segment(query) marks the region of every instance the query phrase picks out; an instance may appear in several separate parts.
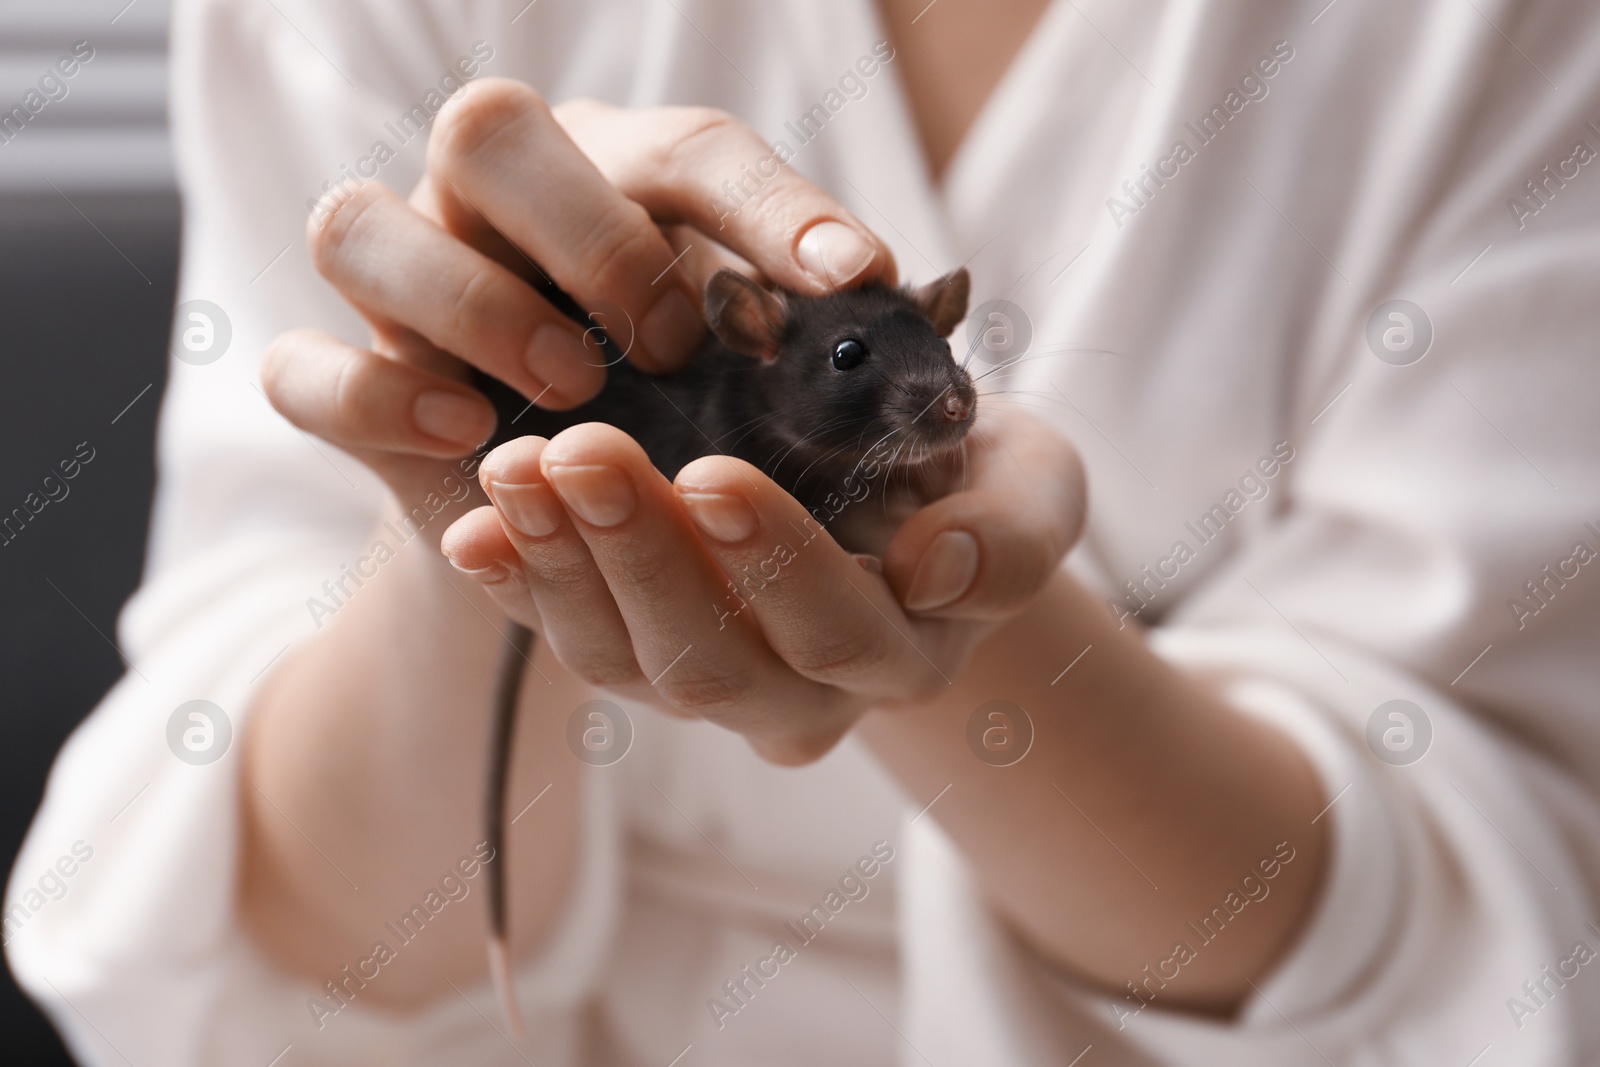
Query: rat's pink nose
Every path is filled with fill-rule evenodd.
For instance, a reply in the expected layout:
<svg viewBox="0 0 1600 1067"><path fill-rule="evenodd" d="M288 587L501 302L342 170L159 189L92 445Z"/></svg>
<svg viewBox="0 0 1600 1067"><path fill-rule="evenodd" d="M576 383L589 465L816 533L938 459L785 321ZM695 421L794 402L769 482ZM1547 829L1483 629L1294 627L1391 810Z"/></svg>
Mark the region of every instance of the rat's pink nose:
<svg viewBox="0 0 1600 1067"><path fill-rule="evenodd" d="M972 406L970 401L951 392L943 399L942 410L945 417L951 421L958 422L966 421L970 415Z"/></svg>

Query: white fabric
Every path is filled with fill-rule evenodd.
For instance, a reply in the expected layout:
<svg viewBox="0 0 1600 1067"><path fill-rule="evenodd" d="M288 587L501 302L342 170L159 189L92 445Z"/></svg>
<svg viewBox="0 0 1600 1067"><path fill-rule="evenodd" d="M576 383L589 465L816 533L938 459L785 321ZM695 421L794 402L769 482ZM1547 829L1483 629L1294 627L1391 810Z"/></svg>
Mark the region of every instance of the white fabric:
<svg viewBox="0 0 1600 1067"><path fill-rule="evenodd" d="M1524 585L1600 539L1595 293L1600 287L1600 169L1584 165L1536 199L1522 186L1599 139L1600 11L1578 3L1341 0L1326 7L1250 0L1055 0L937 186L925 174L892 62L793 161L892 242L905 275L921 280L967 261L978 301L1003 296L1027 310L1034 336L1027 360L986 380L991 411L1021 404L1050 418L1083 449L1093 485L1089 530L1069 563L1085 581L1131 611L1124 587L1186 540L1197 551L1138 613L1163 656L1228 678L1231 695L1303 744L1326 783L1334 845L1327 890L1293 952L1231 1022L1196 1017L1075 989L1027 960L984 909L958 851L853 743L802 771L766 767L730 734L638 712L635 751L591 777L584 871L560 945L522 965L521 991L536 1033L525 1054L541 1066L612 1064L690 1064L1113 1064L1572 1064L1590 1062L1600 1041L1600 981L1589 967L1540 1000L1523 991L1584 944L1598 949L1600 721L1593 713L1600 572L1586 565L1539 603ZM173 365L160 440L161 478L147 580L124 614L120 636L135 667L66 746L8 890L9 908L79 839L94 855L8 941L10 963L86 1063L267 1064L390 1064L523 1062L464 998L493 1013L481 987L405 1021L350 1007L318 1033L304 1007L310 987L270 970L232 915L236 760L189 767L165 749L170 709L197 696L240 710L272 657L313 632L303 601L363 547L382 493L357 462L286 427L252 385L266 342L289 326L320 325L362 342L365 331L310 267L301 236L307 200L358 158L479 39L496 50L484 72L526 79L553 100L584 94L627 105L698 102L732 110L775 140L883 36L868 0L503 2L179 0L175 13L173 117L188 208L181 299L212 299L233 319L232 351L213 366ZM704 1004L880 839L897 851L859 901L718 1032ZM1209 145L1140 201L1122 187L1160 159L1280 41L1291 54ZM1424 307L1436 336L1420 363L1390 366L1367 347L1368 314L1396 297ZM1420 763L1390 767L1366 748L1367 718L1392 698L1425 708L1434 742ZM1209 545L1189 527L1281 442L1293 453ZM420 138L383 167L380 179L404 192L421 174Z"/></svg>

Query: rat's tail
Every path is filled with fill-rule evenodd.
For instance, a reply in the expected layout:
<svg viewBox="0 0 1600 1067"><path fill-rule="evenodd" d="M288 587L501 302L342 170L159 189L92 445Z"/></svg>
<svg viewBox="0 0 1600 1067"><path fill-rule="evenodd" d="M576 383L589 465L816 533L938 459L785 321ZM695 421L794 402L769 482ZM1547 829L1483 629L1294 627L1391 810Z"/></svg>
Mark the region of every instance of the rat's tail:
<svg viewBox="0 0 1600 1067"><path fill-rule="evenodd" d="M486 840L491 850L486 881L490 924L487 947L490 976L499 996L507 1022L519 1038L525 1033L515 995L507 940L505 842L505 808L519 691L533 641L532 631L513 622L499 666L495 685L486 794L485 821Z"/></svg>

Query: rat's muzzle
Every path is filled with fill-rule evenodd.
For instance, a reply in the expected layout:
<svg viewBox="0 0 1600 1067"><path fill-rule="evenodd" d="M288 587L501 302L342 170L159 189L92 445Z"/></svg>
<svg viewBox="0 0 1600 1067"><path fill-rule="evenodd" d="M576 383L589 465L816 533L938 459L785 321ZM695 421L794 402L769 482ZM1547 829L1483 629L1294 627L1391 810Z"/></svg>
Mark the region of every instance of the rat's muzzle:
<svg viewBox="0 0 1600 1067"><path fill-rule="evenodd" d="M924 458L956 447L963 441L975 418L977 403L976 391L969 375L959 367L953 367L949 378L941 382L933 382L909 391L910 395L897 398L898 406L902 405L896 421L916 454Z"/></svg>

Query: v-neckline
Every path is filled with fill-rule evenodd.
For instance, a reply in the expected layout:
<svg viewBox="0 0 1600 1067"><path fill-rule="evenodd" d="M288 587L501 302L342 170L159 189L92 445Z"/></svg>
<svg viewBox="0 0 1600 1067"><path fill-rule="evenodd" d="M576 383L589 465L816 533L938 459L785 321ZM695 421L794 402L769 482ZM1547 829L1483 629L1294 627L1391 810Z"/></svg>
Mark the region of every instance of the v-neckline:
<svg viewBox="0 0 1600 1067"><path fill-rule="evenodd" d="M1012 96L1031 80L1022 72L1040 61L1036 55L1045 49L1045 37L1053 35L1052 25L1070 6L1067 0L1049 0L960 137L942 172L935 175L917 120L908 84L898 71L894 72L900 118L912 133L912 141L918 146L917 165L926 186L942 209L947 206L953 175L967 168L965 162L982 142L991 138L996 121L994 115L1008 97ZM878 0L862 0L875 39L890 40Z"/></svg>

